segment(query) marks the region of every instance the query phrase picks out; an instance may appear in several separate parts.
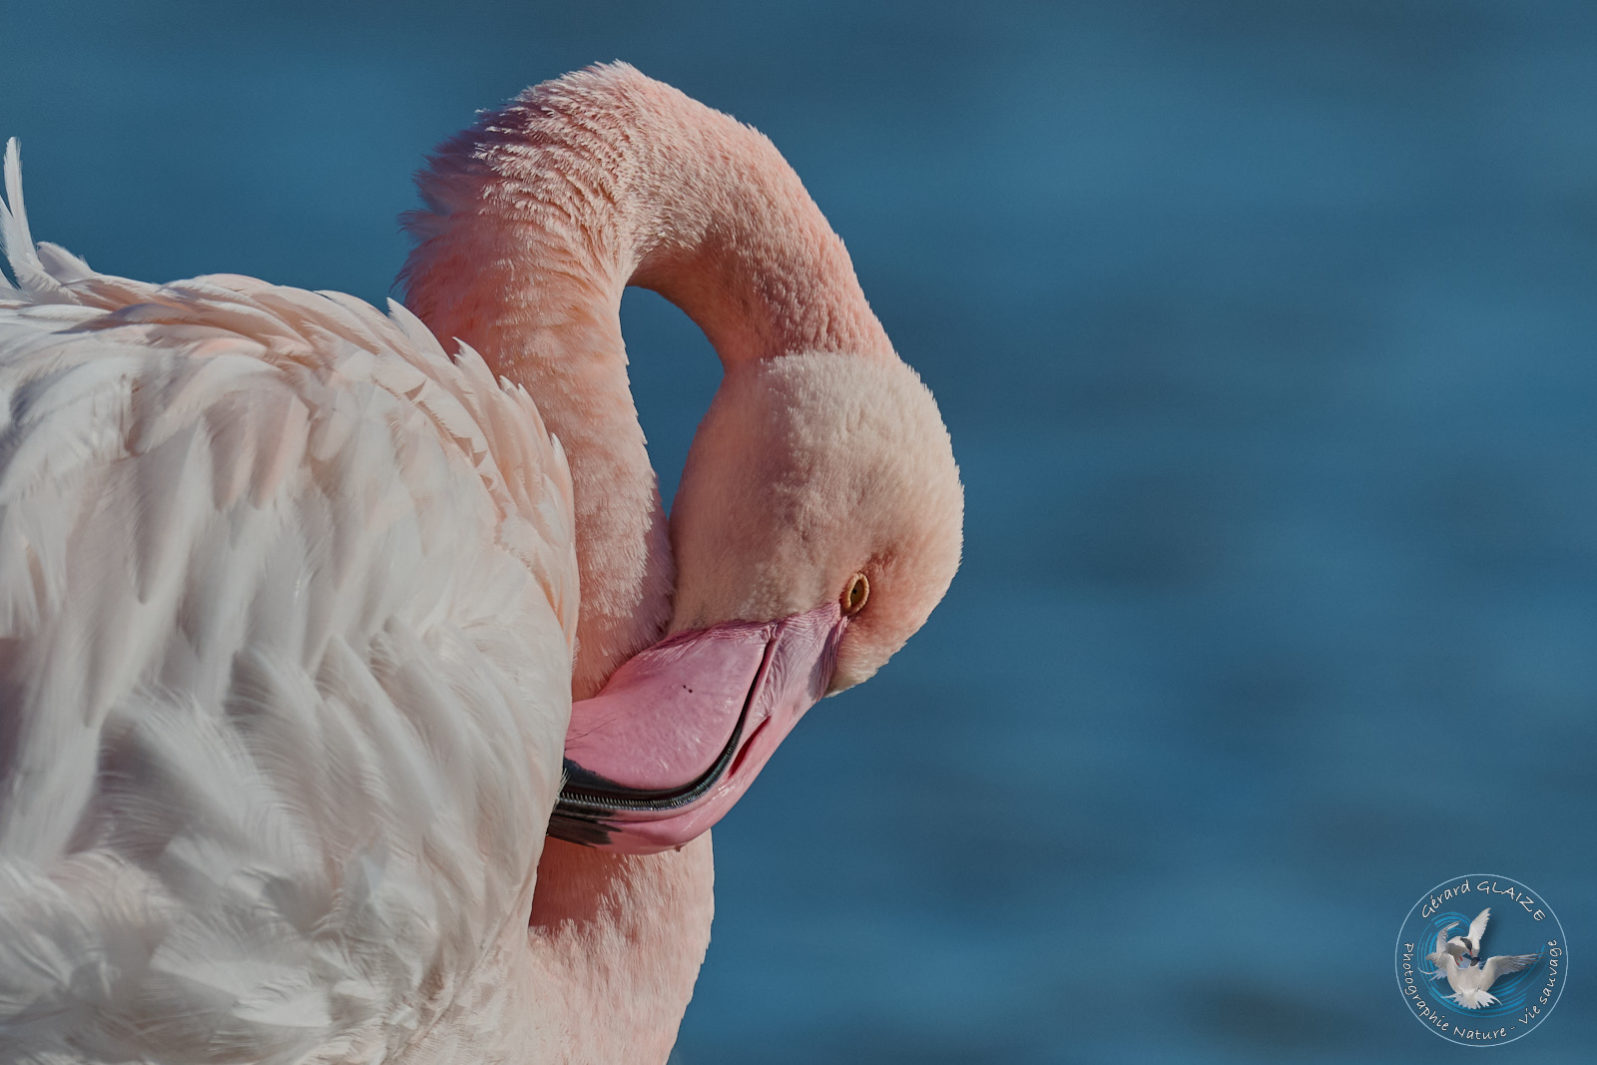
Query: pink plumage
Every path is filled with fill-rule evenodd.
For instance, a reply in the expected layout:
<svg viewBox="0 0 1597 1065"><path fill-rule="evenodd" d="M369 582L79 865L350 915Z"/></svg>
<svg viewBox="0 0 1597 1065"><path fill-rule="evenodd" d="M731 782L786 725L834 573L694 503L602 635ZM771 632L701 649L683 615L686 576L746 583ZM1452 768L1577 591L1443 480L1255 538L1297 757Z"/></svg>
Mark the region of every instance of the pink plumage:
<svg viewBox="0 0 1597 1065"><path fill-rule="evenodd" d="M811 700L869 677L926 619L959 563L961 491L946 432L930 395L893 352L833 234L777 151L759 133L616 64L537 86L444 146L421 182L428 208L409 219L418 243L404 274L411 311L225 275L159 286L107 276L28 233L13 145L0 230L17 284L0 286L0 611L0 1057L76 1061L662 1061L669 1052L707 943L714 896L708 825L724 813ZM628 390L617 307L625 284L654 287L691 314L716 346L727 375L695 442L668 525Z"/></svg>

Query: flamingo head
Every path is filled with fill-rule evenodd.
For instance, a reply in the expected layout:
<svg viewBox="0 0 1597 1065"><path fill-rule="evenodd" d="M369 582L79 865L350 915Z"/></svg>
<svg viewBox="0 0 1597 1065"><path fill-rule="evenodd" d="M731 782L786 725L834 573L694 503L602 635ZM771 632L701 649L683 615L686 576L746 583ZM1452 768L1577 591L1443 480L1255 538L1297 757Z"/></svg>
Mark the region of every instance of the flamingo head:
<svg viewBox="0 0 1597 1065"><path fill-rule="evenodd" d="M739 364L728 373L695 439L672 516L672 539L679 575L672 630L702 628L726 619L780 618L836 602L848 623L838 642L828 695L867 679L923 624L952 581L961 551L962 491L948 436L934 399L912 370L896 359L866 359L834 354L806 354Z"/></svg>
<svg viewBox="0 0 1597 1065"><path fill-rule="evenodd" d="M931 394L909 368L895 358L812 353L733 363L697 433L670 518L678 581L669 637L623 665L597 697L575 705L566 747L568 781L550 828L556 835L622 850L647 851L681 845L708 828L733 805L786 734L814 701L868 679L921 627L951 582L960 558L963 493L946 429Z"/></svg>

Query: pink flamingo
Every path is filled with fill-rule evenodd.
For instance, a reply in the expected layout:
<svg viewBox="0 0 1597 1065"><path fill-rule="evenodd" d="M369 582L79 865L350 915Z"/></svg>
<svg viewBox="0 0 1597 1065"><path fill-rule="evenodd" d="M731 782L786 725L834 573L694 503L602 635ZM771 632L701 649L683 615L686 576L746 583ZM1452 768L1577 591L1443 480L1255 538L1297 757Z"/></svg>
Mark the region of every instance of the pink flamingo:
<svg viewBox="0 0 1597 1065"><path fill-rule="evenodd" d="M55 1061L661 1061L669 1052L707 943L713 903L709 832L813 700L866 679L926 620L958 566L962 496L946 433L930 395L897 357L861 294L846 253L777 151L758 134L619 64L540 85L446 145L421 183L429 207L410 221L420 241L406 268L411 312L224 275L159 286L104 275L28 233L14 143L7 154L0 228L16 283L0 293L0 813L0 1057ZM716 345L726 376L696 437L668 529L627 386L617 306L626 283L654 287L688 312ZM433 335L464 342L451 358Z"/></svg>

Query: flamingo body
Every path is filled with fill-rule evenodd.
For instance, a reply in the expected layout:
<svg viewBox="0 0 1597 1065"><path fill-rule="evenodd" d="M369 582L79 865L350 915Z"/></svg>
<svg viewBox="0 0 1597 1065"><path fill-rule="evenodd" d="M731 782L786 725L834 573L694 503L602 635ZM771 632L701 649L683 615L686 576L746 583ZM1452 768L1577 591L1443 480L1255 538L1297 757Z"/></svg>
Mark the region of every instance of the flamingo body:
<svg viewBox="0 0 1597 1065"><path fill-rule="evenodd" d="M7 418L0 441L0 620L6 696L0 812L0 1056L8 1060L215 1061L219 1041L252 1060L405 1058L473 982L507 936L525 938L507 919L526 908L545 824L559 788L577 597L569 472L524 391L501 387L469 348L453 360L409 312L227 276L157 287L96 274L58 249L31 245L11 154L6 243L20 288L0 291L0 389Z"/></svg>
<svg viewBox="0 0 1597 1065"><path fill-rule="evenodd" d="M36 1062L596 1062L664 1060L703 959L713 902L708 826L725 813L811 702L871 675L924 621L958 566L962 489L932 396L888 346L837 239L772 146L749 129L619 64L538 86L461 137L436 158L407 279L419 313L227 275L155 286L102 274L28 232L15 142L7 149L0 229L14 282L0 281L0 1060ZM627 282L656 286L689 311L717 344L728 374L695 444L668 527L628 394L615 310Z"/></svg>

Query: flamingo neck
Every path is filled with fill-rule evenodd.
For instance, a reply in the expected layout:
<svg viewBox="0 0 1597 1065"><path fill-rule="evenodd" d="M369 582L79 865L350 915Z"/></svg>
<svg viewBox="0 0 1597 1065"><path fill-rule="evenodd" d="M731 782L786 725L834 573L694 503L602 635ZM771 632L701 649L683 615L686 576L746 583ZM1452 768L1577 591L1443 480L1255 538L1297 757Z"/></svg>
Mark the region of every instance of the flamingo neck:
<svg viewBox="0 0 1597 1065"><path fill-rule="evenodd" d="M776 149L763 136L622 64L591 69L532 89L445 145L419 180L427 208L407 220L417 243L402 274L409 306L447 343L455 337L473 346L498 374L527 389L568 455L573 478L581 594L572 695L594 694L618 664L663 635L670 616L674 573L665 517L630 393L619 318L620 294L629 283L654 289L683 309L704 331L727 369L751 360L813 350L896 357L865 301L845 251ZM642 857L617 855L546 839L531 907L529 988L562 1028L542 1036L565 1044L574 1061L662 1059L673 1042L708 942L713 900L711 845L707 834L677 852Z"/></svg>
<svg viewBox="0 0 1597 1065"><path fill-rule="evenodd" d="M651 288L672 301L700 325L727 369L748 360L809 350L892 356L891 344L864 299L846 252L785 161L764 136L621 64L594 68L530 90L442 147L419 182L428 207L407 222L419 240L403 273L409 306L441 337L470 343L499 374L527 388L568 453L574 481L582 594L573 695L592 695L618 664L659 637L668 621L674 576L665 518L630 393L619 321L621 292L628 283Z"/></svg>

